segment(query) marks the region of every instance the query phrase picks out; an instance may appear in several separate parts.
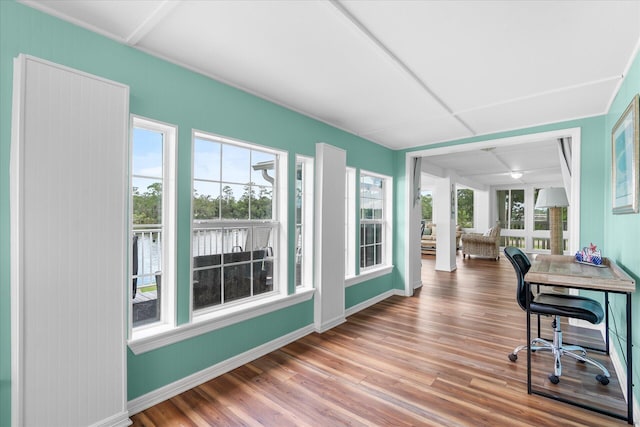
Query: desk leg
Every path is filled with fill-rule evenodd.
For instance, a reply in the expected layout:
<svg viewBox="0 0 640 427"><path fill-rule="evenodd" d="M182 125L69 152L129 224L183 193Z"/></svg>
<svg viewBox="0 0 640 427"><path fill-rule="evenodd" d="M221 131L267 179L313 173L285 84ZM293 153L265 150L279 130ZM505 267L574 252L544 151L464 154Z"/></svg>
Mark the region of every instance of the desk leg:
<svg viewBox="0 0 640 427"><path fill-rule="evenodd" d="M606 354L610 356L609 337L609 303L608 292L604 292L605 306L605 342Z"/></svg>
<svg viewBox="0 0 640 427"><path fill-rule="evenodd" d="M626 351L627 367L627 418L628 424L633 424L633 389L632 350L632 323L631 300L632 296L631 293L626 293L626 311L627 333L627 347Z"/></svg>
<svg viewBox="0 0 640 427"><path fill-rule="evenodd" d="M531 373L531 321L530 314L531 316L530 307L531 300L530 283L525 281L526 285L526 313L527 345L527 388L528 394L532 394Z"/></svg>

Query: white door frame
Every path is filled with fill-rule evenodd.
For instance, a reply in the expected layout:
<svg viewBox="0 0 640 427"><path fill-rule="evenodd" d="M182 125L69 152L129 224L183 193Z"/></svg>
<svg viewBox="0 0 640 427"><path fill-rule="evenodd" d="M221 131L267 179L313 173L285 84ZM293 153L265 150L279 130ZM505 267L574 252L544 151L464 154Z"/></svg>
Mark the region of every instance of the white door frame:
<svg viewBox="0 0 640 427"><path fill-rule="evenodd" d="M571 249L579 246L580 230L580 207L581 147L581 127L558 130L497 139L491 139L463 144L412 151L405 154L405 180L406 184L405 211L405 236L410 236L405 241L405 260L404 264L405 276L405 295L411 296L416 283L420 282L420 271L410 267L420 262L420 252L414 230L418 229L420 221L420 216L413 207L412 195L413 191L413 181L412 172L413 158L456 153L493 147L525 144L539 141L564 137L571 137L572 141L571 188L572 186L570 205L579 208L570 210L569 235L568 244Z"/></svg>

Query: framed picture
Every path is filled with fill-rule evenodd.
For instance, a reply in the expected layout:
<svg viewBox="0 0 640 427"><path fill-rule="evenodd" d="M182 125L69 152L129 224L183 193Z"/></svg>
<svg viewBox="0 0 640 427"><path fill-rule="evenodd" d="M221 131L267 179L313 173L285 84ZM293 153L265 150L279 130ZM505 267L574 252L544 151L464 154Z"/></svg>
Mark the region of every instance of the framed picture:
<svg viewBox="0 0 640 427"><path fill-rule="evenodd" d="M639 168L639 96L636 95L612 129L612 206L614 214L638 213Z"/></svg>

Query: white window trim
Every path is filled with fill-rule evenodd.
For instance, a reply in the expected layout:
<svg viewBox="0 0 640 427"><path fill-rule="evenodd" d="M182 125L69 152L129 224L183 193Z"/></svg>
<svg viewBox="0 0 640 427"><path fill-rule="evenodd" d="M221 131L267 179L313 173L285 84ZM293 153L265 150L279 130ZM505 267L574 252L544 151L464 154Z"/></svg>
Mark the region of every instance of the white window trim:
<svg viewBox="0 0 640 427"><path fill-rule="evenodd" d="M357 284L389 274L393 271L394 265L377 265L366 269L362 271L360 275L356 276L352 276L345 278L345 287L349 287Z"/></svg>
<svg viewBox="0 0 640 427"><path fill-rule="evenodd" d="M389 176L365 170L360 170L360 175L358 181L360 184L362 175L373 176L384 180L383 188L384 196L384 208L383 213L384 231L383 250L382 263L367 267L360 267L360 275L382 269L385 267L391 267L392 255L392 233L393 221L392 200L393 194L392 190L393 186L393 178ZM358 212L358 231L362 222L360 216L360 212ZM360 240L357 239L358 254L360 252ZM358 191L358 197L360 197L360 191ZM358 190L360 189L358 184Z"/></svg>
<svg viewBox="0 0 640 427"><path fill-rule="evenodd" d="M298 163L302 163L303 173L303 180L302 184L303 188L302 207L302 237L301 285L296 287L296 293L304 290L313 288L313 256L314 244L313 240L314 226L314 158L300 155L296 155L296 170ZM293 243L297 246L297 241Z"/></svg>
<svg viewBox="0 0 640 427"><path fill-rule="evenodd" d="M356 211L356 195L358 194L356 190L356 168L347 167L345 179L346 191L346 210L345 227L347 231L345 238L345 254L346 258L345 265L345 284L353 278L357 277L356 272L356 259L357 249L356 234L357 230L356 221L356 215L359 215Z"/></svg>
<svg viewBox="0 0 640 427"><path fill-rule="evenodd" d="M193 285L189 286L189 324L210 321L215 324L220 319L226 318L230 312L243 312L245 308L251 310L258 303L284 297L288 295L287 268L288 249L287 240L287 217L288 187L286 178L288 173L288 152L259 144L240 140L208 132L193 129L191 141L192 148L191 155L191 187L190 194L193 195L194 145L195 138L215 141L220 143L233 145L249 149L258 150L274 154L278 157L277 166L274 171L276 184L274 188L273 219L266 222L277 223L277 235L273 237L274 251L279 254L273 264L274 291L262 296L256 296L227 305L194 311L193 304ZM190 217L190 239L193 235L193 201L191 196ZM193 278L193 244L190 242L190 277ZM254 224L258 221L249 221L245 222ZM239 318L236 322L241 322L244 318Z"/></svg>
<svg viewBox="0 0 640 427"><path fill-rule="evenodd" d="M132 225L133 219L132 192L131 194L133 172L131 167L132 163L133 133L134 128L140 128L164 134L163 135L163 254L161 298L162 304L161 309L161 318L160 322L133 328L132 309L131 299L127 297L128 313L128 335L133 341L139 337L158 333L163 330L175 327L176 317L176 247L177 243L176 232L177 205L176 201L177 143L178 127L174 125L131 114L130 123L130 140L129 155L130 159L129 190L130 207L129 212L129 224ZM132 248L129 244L128 261L132 259ZM131 273L126 276L131 280ZM130 229L128 235L132 234Z"/></svg>
<svg viewBox="0 0 640 427"><path fill-rule="evenodd" d="M310 300L315 293L315 289L303 289L296 293L286 296L278 294L255 300L199 316L192 322L172 327L157 328L153 333L141 334L135 339L128 342L128 346L135 355L144 353L216 330L231 325L280 310Z"/></svg>

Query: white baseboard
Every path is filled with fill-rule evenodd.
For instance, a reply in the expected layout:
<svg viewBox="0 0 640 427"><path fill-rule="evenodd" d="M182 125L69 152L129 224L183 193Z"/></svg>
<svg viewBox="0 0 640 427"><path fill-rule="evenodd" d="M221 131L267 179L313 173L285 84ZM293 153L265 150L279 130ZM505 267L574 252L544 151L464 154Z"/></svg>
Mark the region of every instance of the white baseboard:
<svg viewBox="0 0 640 427"><path fill-rule="evenodd" d="M355 305L351 307L345 311L345 316L350 316L373 305L390 297L394 295L406 296L404 290L396 289L392 289L376 296L370 299Z"/></svg>
<svg viewBox="0 0 640 427"><path fill-rule="evenodd" d="M89 427L124 427L128 426L132 424L131 420L129 419L129 415L127 411L125 411L95 423Z"/></svg>
<svg viewBox="0 0 640 427"><path fill-rule="evenodd" d="M128 410L130 415L135 414L181 393L228 372L280 348L309 334L314 332L314 325L309 325L295 331L233 357L167 385L129 401L128 404Z"/></svg>
<svg viewBox="0 0 640 427"><path fill-rule="evenodd" d="M322 333L327 331L345 322L346 322L346 317L345 319L344 315L341 315L337 317L321 324L321 325L315 327L315 332Z"/></svg>

